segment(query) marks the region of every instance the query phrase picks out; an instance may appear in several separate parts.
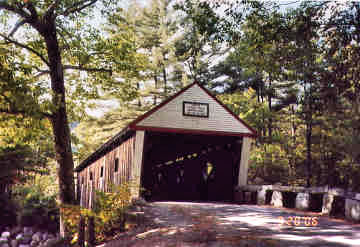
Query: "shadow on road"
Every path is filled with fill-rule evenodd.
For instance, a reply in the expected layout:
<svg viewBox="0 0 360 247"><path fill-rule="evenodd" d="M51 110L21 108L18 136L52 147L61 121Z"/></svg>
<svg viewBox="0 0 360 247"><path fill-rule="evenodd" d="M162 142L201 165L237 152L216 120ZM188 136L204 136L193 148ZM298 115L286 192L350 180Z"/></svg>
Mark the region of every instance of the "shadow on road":
<svg viewBox="0 0 360 247"><path fill-rule="evenodd" d="M170 226L188 226L195 223L190 219L196 215L213 217L216 221L214 228L221 235L233 236L246 234L250 234L257 237L279 240L282 246L334 246L338 247L353 246L360 246L360 225L351 223L346 221L338 220L312 213L276 208L265 206L243 205L212 203L167 202L156 202L151 204L154 209L158 207L156 219L158 223Z"/></svg>

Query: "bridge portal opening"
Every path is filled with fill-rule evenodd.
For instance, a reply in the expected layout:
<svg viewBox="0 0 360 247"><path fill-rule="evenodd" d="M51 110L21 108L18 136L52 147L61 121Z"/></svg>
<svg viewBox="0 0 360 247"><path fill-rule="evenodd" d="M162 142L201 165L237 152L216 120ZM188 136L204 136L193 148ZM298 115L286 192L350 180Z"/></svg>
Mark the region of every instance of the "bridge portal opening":
<svg viewBox="0 0 360 247"><path fill-rule="evenodd" d="M146 132L144 148L144 160L141 179L141 183L143 188L142 196L151 201L171 200L172 201L213 201L232 202L234 199L234 189L238 182L242 138L233 136L182 134L174 133Z"/></svg>

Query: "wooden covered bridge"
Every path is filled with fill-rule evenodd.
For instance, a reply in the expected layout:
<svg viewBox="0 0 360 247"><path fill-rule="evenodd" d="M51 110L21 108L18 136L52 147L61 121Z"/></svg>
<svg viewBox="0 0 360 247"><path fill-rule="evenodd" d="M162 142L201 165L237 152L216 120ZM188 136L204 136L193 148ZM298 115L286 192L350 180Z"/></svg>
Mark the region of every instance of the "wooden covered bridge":
<svg viewBox="0 0 360 247"><path fill-rule="evenodd" d="M133 191L134 198L140 195L149 200L217 201L232 201L234 197L234 190L237 185L246 185L251 138L256 137L256 132L214 97L207 89L195 82L185 88L145 114L136 119L124 129L108 141L87 158L75 169L78 174L77 185L81 206L91 207L94 190L108 191L111 184L120 184L125 181L132 181L140 187L146 189Z"/></svg>

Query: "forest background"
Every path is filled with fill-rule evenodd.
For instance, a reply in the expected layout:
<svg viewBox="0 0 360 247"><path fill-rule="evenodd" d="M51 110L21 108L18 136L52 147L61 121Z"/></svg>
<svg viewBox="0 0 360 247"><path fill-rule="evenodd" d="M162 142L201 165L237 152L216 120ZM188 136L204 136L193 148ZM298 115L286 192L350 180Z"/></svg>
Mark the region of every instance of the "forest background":
<svg viewBox="0 0 360 247"><path fill-rule="evenodd" d="M330 185L360 192L360 52L360 2L316 1L276 2L258 1L234 1L154 0L135 2L120 2L108 0L76 1L30 1L10 0L0 2L0 192L5 192L11 184L35 183L44 189L59 193L61 203L74 203L73 168L103 143L134 119L193 81L197 81L209 89L233 111L258 131L259 136L253 144L250 162L249 182L257 181L266 184L317 186ZM56 169L60 186L55 185ZM103 114L89 114L95 111Z"/></svg>

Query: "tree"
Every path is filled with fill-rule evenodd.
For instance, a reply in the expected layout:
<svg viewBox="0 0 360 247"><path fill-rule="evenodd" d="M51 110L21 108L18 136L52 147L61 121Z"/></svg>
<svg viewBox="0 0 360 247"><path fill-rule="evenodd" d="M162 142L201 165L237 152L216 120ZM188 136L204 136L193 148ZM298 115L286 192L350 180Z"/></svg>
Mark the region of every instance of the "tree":
<svg viewBox="0 0 360 247"><path fill-rule="evenodd" d="M59 166L58 172L60 192L59 197L61 203L70 204L75 203L73 172L74 168L69 125L69 117L74 118L81 110L85 100L97 98L99 89L105 89L120 84L109 79L111 68L126 68L126 62L122 63L121 59L127 56L132 47L122 47L123 55L119 53L115 60L114 55L108 52L108 48L113 45L102 38L98 30L84 22L94 17L95 5L99 2L98 8L103 7L101 11L104 14L113 1L101 1L96 0L66 1L16 1L0 1L0 12L2 16L2 24L0 51L1 65L0 70L2 74L0 96L0 113L7 115L17 115L50 120L54 142L55 158ZM86 80L86 73L90 74L99 73L97 77L93 76ZM65 235L64 227L61 223L61 234Z"/></svg>
<svg viewBox="0 0 360 247"><path fill-rule="evenodd" d="M77 149L77 157L80 161L85 158L105 141L118 132L132 120L163 100L183 86L181 80L183 75L182 64L175 55L175 43L178 39L176 35L177 20L173 18L174 14L171 5L171 1L165 0L154 0L149 2L146 6L139 5L135 2L126 7L126 11L119 9L107 17L109 24L105 29L112 43L117 44L122 43L126 40L128 45L133 46L136 51L136 58L131 64L132 68L125 71L133 73L126 73L122 70L113 71L113 76L127 86L120 88L110 89L103 95L102 99L111 101L116 107L108 111L98 118L94 117L83 118L76 130L76 134L78 138ZM112 47L112 53L116 54L120 52L119 45ZM98 135L92 135L95 131Z"/></svg>
<svg viewBox="0 0 360 247"><path fill-rule="evenodd" d="M222 26L227 24L226 18L222 18L214 11L220 6L216 4L213 7L208 1L201 1L185 0L183 4L176 4L174 9L181 11L180 21L182 32L182 38L176 42L176 51L175 53L187 68L188 77L200 83L206 84L212 79L212 75L210 69L212 62L218 57L222 55L227 51L227 47L222 45Z"/></svg>

